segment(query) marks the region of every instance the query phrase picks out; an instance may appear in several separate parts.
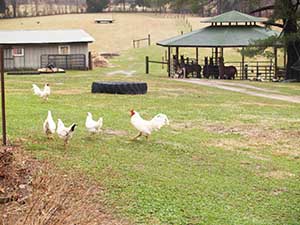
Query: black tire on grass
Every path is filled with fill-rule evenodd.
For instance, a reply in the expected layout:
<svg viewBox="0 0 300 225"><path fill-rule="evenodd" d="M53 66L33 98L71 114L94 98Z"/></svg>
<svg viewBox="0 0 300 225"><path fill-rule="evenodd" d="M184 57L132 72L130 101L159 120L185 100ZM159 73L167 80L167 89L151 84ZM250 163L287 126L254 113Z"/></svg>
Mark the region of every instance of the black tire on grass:
<svg viewBox="0 0 300 225"><path fill-rule="evenodd" d="M129 82L93 82L92 85L92 93L100 93L119 94L133 94L131 95L140 94L146 94L147 92L147 83Z"/></svg>

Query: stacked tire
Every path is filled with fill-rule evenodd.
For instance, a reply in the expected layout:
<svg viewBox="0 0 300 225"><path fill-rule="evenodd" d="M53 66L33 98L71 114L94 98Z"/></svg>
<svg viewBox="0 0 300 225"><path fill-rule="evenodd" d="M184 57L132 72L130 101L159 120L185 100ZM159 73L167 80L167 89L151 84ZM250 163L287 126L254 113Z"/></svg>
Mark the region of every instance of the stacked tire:
<svg viewBox="0 0 300 225"><path fill-rule="evenodd" d="M100 93L119 94L128 94L133 95L142 94L146 94L147 92L147 83L141 82L93 82L92 85L92 93Z"/></svg>

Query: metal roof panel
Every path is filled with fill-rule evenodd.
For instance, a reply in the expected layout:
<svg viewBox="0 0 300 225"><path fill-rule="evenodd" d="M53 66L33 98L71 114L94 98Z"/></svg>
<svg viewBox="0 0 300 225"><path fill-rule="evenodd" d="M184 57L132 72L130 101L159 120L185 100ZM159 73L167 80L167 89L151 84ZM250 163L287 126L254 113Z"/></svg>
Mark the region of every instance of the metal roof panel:
<svg viewBox="0 0 300 225"><path fill-rule="evenodd" d="M219 15L202 21L200 22L205 23L211 23L215 22L219 23L232 22L232 23L237 22L261 22L266 21L266 19L253 16L249 15L233 10Z"/></svg>
<svg viewBox="0 0 300 225"><path fill-rule="evenodd" d="M157 43L157 44L162 46L181 47L213 47L211 46L220 47L235 47L247 46L251 45L253 41L261 39L265 39L271 36L279 35L279 32L271 30L268 30L263 27L257 26L209 26L189 33L164 40Z"/></svg>
<svg viewBox="0 0 300 225"><path fill-rule="evenodd" d="M69 30L0 30L0 44L29 44L64 43L68 43L89 42L93 42L94 38L89 35L88 33L83 30L79 29L71 29Z"/></svg>

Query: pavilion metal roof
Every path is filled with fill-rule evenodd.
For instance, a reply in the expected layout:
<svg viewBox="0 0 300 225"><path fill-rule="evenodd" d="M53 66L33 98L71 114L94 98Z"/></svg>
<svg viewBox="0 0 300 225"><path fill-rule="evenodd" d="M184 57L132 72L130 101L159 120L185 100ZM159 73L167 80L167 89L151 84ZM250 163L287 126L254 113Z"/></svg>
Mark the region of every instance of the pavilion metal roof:
<svg viewBox="0 0 300 225"><path fill-rule="evenodd" d="M164 40L157 43L157 45L168 47L243 47L251 45L253 41L261 39L265 39L272 36L278 36L279 32L268 29L258 26L238 26L211 26L200 29L189 33Z"/></svg>
<svg viewBox="0 0 300 225"><path fill-rule="evenodd" d="M11 44L43 44L64 43L72 43L93 42L94 40L90 35L83 30L79 29L69 29L64 30L0 30L0 45Z"/></svg>
<svg viewBox="0 0 300 225"><path fill-rule="evenodd" d="M266 21L266 19L253 16L249 15L233 10L208 19L201 21L203 23L220 23L233 22L231 23L240 22L261 22Z"/></svg>

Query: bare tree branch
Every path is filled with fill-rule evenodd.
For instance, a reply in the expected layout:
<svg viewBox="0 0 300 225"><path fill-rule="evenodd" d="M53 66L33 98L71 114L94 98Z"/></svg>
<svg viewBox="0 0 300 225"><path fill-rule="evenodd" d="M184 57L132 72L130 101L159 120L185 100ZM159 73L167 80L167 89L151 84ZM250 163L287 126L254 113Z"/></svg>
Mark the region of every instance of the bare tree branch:
<svg viewBox="0 0 300 225"><path fill-rule="evenodd" d="M254 14L254 13L268 10L273 9L276 7L273 5L268 5L270 6L265 6L255 10L251 11L250 14Z"/></svg>
<svg viewBox="0 0 300 225"><path fill-rule="evenodd" d="M265 21L267 22L263 22L263 24L273 26L275 26L280 28L284 28L284 24L269 22L271 21Z"/></svg>

